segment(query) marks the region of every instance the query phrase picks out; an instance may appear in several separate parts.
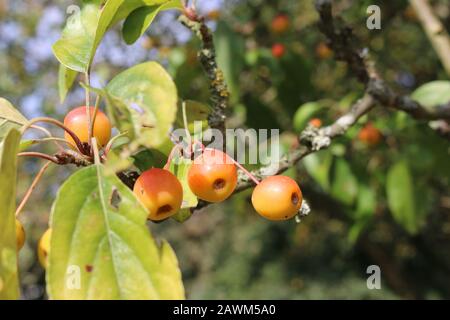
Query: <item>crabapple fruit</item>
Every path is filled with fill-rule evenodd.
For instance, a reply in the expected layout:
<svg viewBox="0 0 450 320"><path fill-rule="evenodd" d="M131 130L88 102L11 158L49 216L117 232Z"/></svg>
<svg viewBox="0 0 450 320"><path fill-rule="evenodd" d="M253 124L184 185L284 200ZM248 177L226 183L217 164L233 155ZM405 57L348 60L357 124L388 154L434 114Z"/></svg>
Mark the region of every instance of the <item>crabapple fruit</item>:
<svg viewBox="0 0 450 320"><path fill-rule="evenodd" d="M382 135L379 129L376 128L373 124L369 123L366 126L361 129L358 135L359 140L369 146L374 146L380 143L382 138Z"/></svg>
<svg viewBox="0 0 450 320"><path fill-rule="evenodd" d="M277 59L281 58L285 55L286 51L286 49L284 45L279 43L277 43L272 46L272 53L273 57L277 58Z"/></svg>
<svg viewBox="0 0 450 320"><path fill-rule="evenodd" d="M309 123L310 125L316 128L320 128L322 125L322 121L318 118L314 118L309 121Z"/></svg>
<svg viewBox="0 0 450 320"><path fill-rule="evenodd" d="M288 31L290 26L290 22L289 17L285 14L279 14L272 20L271 25L271 30L275 33L280 34L284 33Z"/></svg>
<svg viewBox="0 0 450 320"><path fill-rule="evenodd" d="M24 228L22 224L19 220L16 219L15 222L16 231L16 235L17 251L19 251L23 246L25 242L25 232Z"/></svg>
<svg viewBox="0 0 450 320"><path fill-rule="evenodd" d="M225 153L219 150L207 149L195 159L188 173L188 183L190 188L195 195L202 200L214 203L220 202L226 199L232 194L236 187L237 183L237 169L232 159Z"/></svg>
<svg viewBox="0 0 450 320"><path fill-rule="evenodd" d="M279 175L277 176L272 176L265 179L259 184L255 188L252 195L252 203L256 211L262 216L270 220L286 220L295 216L301 208L303 198L301 190L296 181L288 177Z"/></svg>
<svg viewBox="0 0 450 320"><path fill-rule="evenodd" d="M64 120L64 125L74 132L78 137L82 143L88 143L89 137L88 119L86 110L86 106L81 106L69 112L66 116ZM102 111L98 110L94 120L94 116L95 108L90 106L91 121L95 120L93 128L92 136L96 138L97 141L100 146L105 146L110 139L111 135L111 124L108 118ZM65 139L75 145L75 143L71 136L65 131Z"/></svg>
<svg viewBox="0 0 450 320"><path fill-rule="evenodd" d="M38 245L38 258L41 265L45 270L47 268L47 264L48 256L50 248L50 243L52 231L51 227L45 231L45 232L40 239Z"/></svg>
<svg viewBox="0 0 450 320"><path fill-rule="evenodd" d="M149 220L160 221L168 218L178 212L181 207L183 199L183 188L177 177L167 170L157 168L153 168L142 173L134 185L134 193L147 209L149 213L148 218Z"/></svg>

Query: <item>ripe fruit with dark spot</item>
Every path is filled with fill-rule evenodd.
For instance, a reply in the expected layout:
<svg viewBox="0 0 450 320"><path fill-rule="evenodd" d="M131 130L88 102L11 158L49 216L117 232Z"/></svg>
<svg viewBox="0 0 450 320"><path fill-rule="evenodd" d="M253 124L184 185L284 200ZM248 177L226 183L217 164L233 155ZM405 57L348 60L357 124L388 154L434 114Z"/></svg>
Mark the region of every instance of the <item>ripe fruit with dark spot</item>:
<svg viewBox="0 0 450 320"><path fill-rule="evenodd" d="M381 141L382 137L382 135L379 129L378 129L370 123L369 122L366 126L361 129L358 135L359 140L369 146L374 146L378 145Z"/></svg>
<svg viewBox="0 0 450 320"><path fill-rule="evenodd" d="M252 195L252 203L256 211L262 216L270 220L287 220L295 216L298 212L300 210L303 199L301 190L295 180L285 176L272 176L265 179L258 185L255 188Z"/></svg>
<svg viewBox="0 0 450 320"><path fill-rule="evenodd" d="M223 201L231 195L235 189L237 184L237 169L231 158L227 154L222 152L223 151L206 149L200 156L196 158L188 173L188 180L189 186L193 193L199 198L206 201L215 203Z"/></svg>
<svg viewBox="0 0 450 320"><path fill-rule="evenodd" d="M15 222L16 231L16 235L17 251L19 251L23 246L25 242L25 232L24 228L22 224L19 220L16 219Z"/></svg>
<svg viewBox="0 0 450 320"><path fill-rule="evenodd" d="M283 57L285 55L286 51L286 49L284 45L279 43L277 43L272 46L272 55L276 58L278 59Z"/></svg>
<svg viewBox="0 0 450 320"><path fill-rule="evenodd" d="M134 185L134 193L147 209L149 214L147 219L155 221L160 221L168 218L178 212L181 207L183 199L183 189L181 184L174 174L166 170L157 168L153 168L144 172L143 172Z"/></svg>
<svg viewBox="0 0 450 320"><path fill-rule="evenodd" d="M290 21L289 17L285 14L279 14L272 20L271 24L271 28L272 32L279 34L280 34L284 33L288 31L290 26Z"/></svg>
<svg viewBox="0 0 450 320"><path fill-rule="evenodd" d="M51 237L52 229L50 228L45 231L45 232L42 236L38 244L38 258L41 265L45 270L47 268L48 260L48 253L49 255Z"/></svg>
<svg viewBox="0 0 450 320"><path fill-rule="evenodd" d="M64 120L64 125L70 129L77 135L81 142L88 143L88 119L86 110L86 106L81 106L69 112L66 116ZM110 139L111 135L111 124L108 118L102 111L98 110L96 115L93 130L93 137L95 137L97 141L100 146L105 146ZM75 145L75 143L70 135L66 131L65 135L65 139ZM94 114L95 108L90 106L91 120L92 122L94 119Z"/></svg>

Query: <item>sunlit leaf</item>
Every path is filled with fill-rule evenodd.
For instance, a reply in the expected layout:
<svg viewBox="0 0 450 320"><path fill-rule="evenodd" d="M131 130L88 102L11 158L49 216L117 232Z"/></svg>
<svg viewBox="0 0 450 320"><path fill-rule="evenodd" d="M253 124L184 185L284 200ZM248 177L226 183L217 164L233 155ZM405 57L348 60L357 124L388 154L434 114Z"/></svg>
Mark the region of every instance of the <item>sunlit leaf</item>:
<svg viewBox="0 0 450 320"><path fill-rule="evenodd" d="M133 44L150 26L154 19L160 11L165 10L173 9L177 9L181 10L183 7L181 0L173 0L161 5L149 6L141 7L133 11L126 19L124 23L122 31L124 40L128 44Z"/></svg>
<svg viewBox="0 0 450 320"><path fill-rule="evenodd" d="M28 120L8 101L4 98L0 98L0 142L4 138L11 128L19 128L27 124Z"/></svg>
<svg viewBox="0 0 450 320"><path fill-rule="evenodd" d="M62 102L64 101L76 78L77 78L78 72L73 70L69 69L62 64L60 64L59 68L58 81L58 85L60 101Z"/></svg>
<svg viewBox="0 0 450 320"><path fill-rule="evenodd" d="M108 29L118 22L124 19L134 10L143 6L150 6L162 4L170 0L109 0L103 5L98 1L86 3L80 11L74 7L63 31L61 38L54 44L53 49L54 54L61 63L68 68L78 72L87 72L91 64L98 46Z"/></svg>
<svg viewBox="0 0 450 320"><path fill-rule="evenodd" d="M127 107L128 111L131 115L132 126L132 130L135 134L134 138L138 144L149 148L161 146L167 139L169 135L169 130L175 120L177 109L177 101L178 99L176 86L170 76L162 66L155 62L147 62L135 66L126 70L118 75L110 82L106 88L108 94L114 98L113 104L116 110L119 108L124 111L123 105ZM121 132L128 130L124 128L119 128ZM115 102L122 102L120 106ZM116 122L120 126L120 120Z"/></svg>
<svg viewBox="0 0 450 320"><path fill-rule="evenodd" d="M185 222L191 215L189 208L196 207L198 203L198 199L194 193L191 190L188 183L188 174L193 162L189 159L177 157L178 158L173 159L170 165L169 169L177 178L180 182L183 188L183 195L182 210L172 218L180 222Z"/></svg>
<svg viewBox="0 0 450 320"><path fill-rule="evenodd" d="M48 292L51 299L184 299L184 291L176 257L169 245L165 242L159 249L146 227L147 212L129 189L115 176L105 176L103 165L94 165L77 172L66 181L59 191L52 209L51 226L53 230L51 241L47 274ZM78 276L79 286L70 276Z"/></svg>
<svg viewBox="0 0 450 320"><path fill-rule="evenodd" d="M11 129L5 136L4 140L0 144L0 204L1 208L0 213L0 300L18 299L19 295L19 286L18 281L16 237L15 218L16 181L17 173L17 156L20 138L20 132L16 129Z"/></svg>
<svg viewBox="0 0 450 320"><path fill-rule="evenodd" d="M445 104L450 102L450 81L434 81L423 85L416 89L411 96L414 99L426 107L431 108L440 105Z"/></svg>

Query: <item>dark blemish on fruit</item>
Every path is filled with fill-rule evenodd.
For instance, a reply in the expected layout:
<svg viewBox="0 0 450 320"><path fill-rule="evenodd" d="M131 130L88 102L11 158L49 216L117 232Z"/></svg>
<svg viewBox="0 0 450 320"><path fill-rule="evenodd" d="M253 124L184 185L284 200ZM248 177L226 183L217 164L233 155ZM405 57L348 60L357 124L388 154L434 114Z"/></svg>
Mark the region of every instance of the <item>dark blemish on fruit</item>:
<svg viewBox="0 0 450 320"><path fill-rule="evenodd" d="M213 188L216 190L219 190L224 188L226 183L224 179L219 179L221 178L217 179L216 179L213 184Z"/></svg>
<svg viewBox="0 0 450 320"><path fill-rule="evenodd" d="M160 207L159 206L157 213L157 215L160 215L168 213L172 210L172 206L170 205L165 205Z"/></svg>
<svg viewBox="0 0 450 320"><path fill-rule="evenodd" d="M295 193L292 193L291 197L291 201L293 205L297 205L299 202L299 198L298 194L294 192Z"/></svg>
<svg viewBox="0 0 450 320"><path fill-rule="evenodd" d="M91 265L86 265L85 268L86 272L88 272L88 273L92 272L93 268L93 266Z"/></svg>

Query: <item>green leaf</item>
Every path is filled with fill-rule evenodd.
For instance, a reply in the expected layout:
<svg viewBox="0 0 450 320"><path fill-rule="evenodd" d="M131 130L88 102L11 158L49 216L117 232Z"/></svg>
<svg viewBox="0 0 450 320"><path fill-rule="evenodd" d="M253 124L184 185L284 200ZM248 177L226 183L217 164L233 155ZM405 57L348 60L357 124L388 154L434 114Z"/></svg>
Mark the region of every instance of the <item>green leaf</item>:
<svg viewBox="0 0 450 320"><path fill-rule="evenodd" d="M167 156L157 150L151 149L153 150L145 149L132 156L134 161L134 165L142 172L143 172L152 168L163 168L167 160Z"/></svg>
<svg viewBox="0 0 450 320"><path fill-rule="evenodd" d="M293 120L294 129L298 132L299 132L305 129L308 123L314 115L320 112L323 108L323 106L318 102L309 102L300 106L294 116L294 122Z"/></svg>
<svg viewBox="0 0 450 320"><path fill-rule="evenodd" d="M183 6L180 0L173 0L161 5L149 6L141 7L133 11L126 19L124 23L122 31L125 42L130 45L137 41L140 36L149 28L154 19L161 10L177 9L182 10Z"/></svg>
<svg viewBox="0 0 450 320"><path fill-rule="evenodd" d="M332 181L331 193L335 198L348 205L352 205L354 202L358 193L358 181L353 173L349 164L345 159L341 158L336 158L333 168Z"/></svg>
<svg viewBox="0 0 450 320"><path fill-rule="evenodd" d="M4 138L11 128L20 128L27 124L28 120L8 101L4 98L0 98L0 142Z"/></svg>
<svg viewBox="0 0 450 320"><path fill-rule="evenodd" d="M375 213L377 203L376 194L373 189L366 185L360 184L359 189L356 209L354 218L358 220L362 219L364 220L373 217Z"/></svg>
<svg viewBox="0 0 450 320"><path fill-rule="evenodd" d="M414 234L419 230L420 219L418 219L416 207L414 199L414 187L409 167L406 161L399 161L389 169L387 176L386 189L388 205L395 220L409 232L409 233Z"/></svg>
<svg viewBox="0 0 450 320"><path fill-rule="evenodd" d="M186 112L187 116L188 128L189 132L193 135L195 133L195 122L201 122L200 130L203 131L208 128L208 118L211 112L210 106L197 101L189 100L184 101L186 108ZM183 114L181 106L179 106L176 118L175 124L177 128L184 128Z"/></svg>
<svg viewBox="0 0 450 320"><path fill-rule="evenodd" d="M59 191L53 206L51 220L52 233L47 274L47 286L50 299L184 299L184 291L176 257L169 245L165 242L159 249L146 227L147 212L129 189L114 175L105 176L103 165L93 165L77 172L66 181ZM72 280L70 271L80 278Z"/></svg>
<svg viewBox="0 0 450 320"><path fill-rule="evenodd" d="M76 11L69 18L64 29L61 37L53 46L53 51L56 57L63 65L72 70L83 73L88 71L93 59L98 46L108 29L116 23L127 17L133 10L143 6L150 6L162 4L170 0L109 0L102 6L99 1L86 3L83 7L80 12Z"/></svg>
<svg viewBox="0 0 450 320"><path fill-rule="evenodd" d="M56 57L65 67L78 72L87 72L93 56L95 38L101 12L99 4L86 4L80 12L76 11L68 19L61 37L53 46L53 51ZM108 3L112 3L116 1L108 1Z"/></svg>
<svg viewBox="0 0 450 320"><path fill-rule="evenodd" d="M430 108L443 104L450 103L450 81L434 81L423 85L416 89L411 96L415 100L421 104L425 107Z"/></svg>
<svg viewBox="0 0 450 320"><path fill-rule="evenodd" d="M181 209L173 218L179 222L183 222L190 218L191 214L189 208L197 207L198 203L198 199L194 193L191 190L188 183L188 174L193 162L192 160L181 157L178 157L171 160L169 171L173 173L177 178L180 182L183 188L183 200Z"/></svg>
<svg viewBox="0 0 450 320"><path fill-rule="evenodd" d="M324 151L319 153L314 153L308 156L304 159L302 163L304 164L306 170L311 177L326 191L330 190L330 185L329 178L330 170L333 160L332 154L328 151Z"/></svg>
<svg viewBox="0 0 450 320"><path fill-rule="evenodd" d="M170 76L162 66L155 62L148 62L134 66L126 70L115 77L108 85L106 90L111 97L113 97L112 103L116 113L119 108L123 115L125 105L131 116L131 123L126 128L122 128L124 122L118 121L115 123L121 132L129 131L131 125L134 133L133 137L139 145L149 148L155 148L161 146L167 139L171 127L176 118L178 96L176 87Z"/></svg>
<svg viewBox="0 0 450 320"><path fill-rule="evenodd" d="M22 140L20 143L19 148L19 152L25 151L27 149L36 144L37 144L37 141L35 140Z"/></svg>
<svg viewBox="0 0 450 320"><path fill-rule="evenodd" d="M59 69L58 80L59 95L61 103L64 102L64 101L74 82L77 77L78 73L79 72L69 69L60 63Z"/></svg>
<svg viewBox="0 0 450 320"><path fill-rule="evenodd" d="M230 94L231 99L238 99L240 90L239 85L239 79L244 63L244 57L243 52L245 52L245 43L244 39L225 23L219 22L214 37L217 55L217 61L220 68L223 71L225 79L230 91L231 95Z"/></svg>
<svg viewBox="0 0 450 320"><path fill-rule="evenodd" d="M15 220L16 179L17 177L17 154L21 135L19 131L13 128L6 135L0 146L0 204L1 208L0 213L0 300L7 300L18 299L19 295L18 273L17 266L17 252Z"/></svg>

